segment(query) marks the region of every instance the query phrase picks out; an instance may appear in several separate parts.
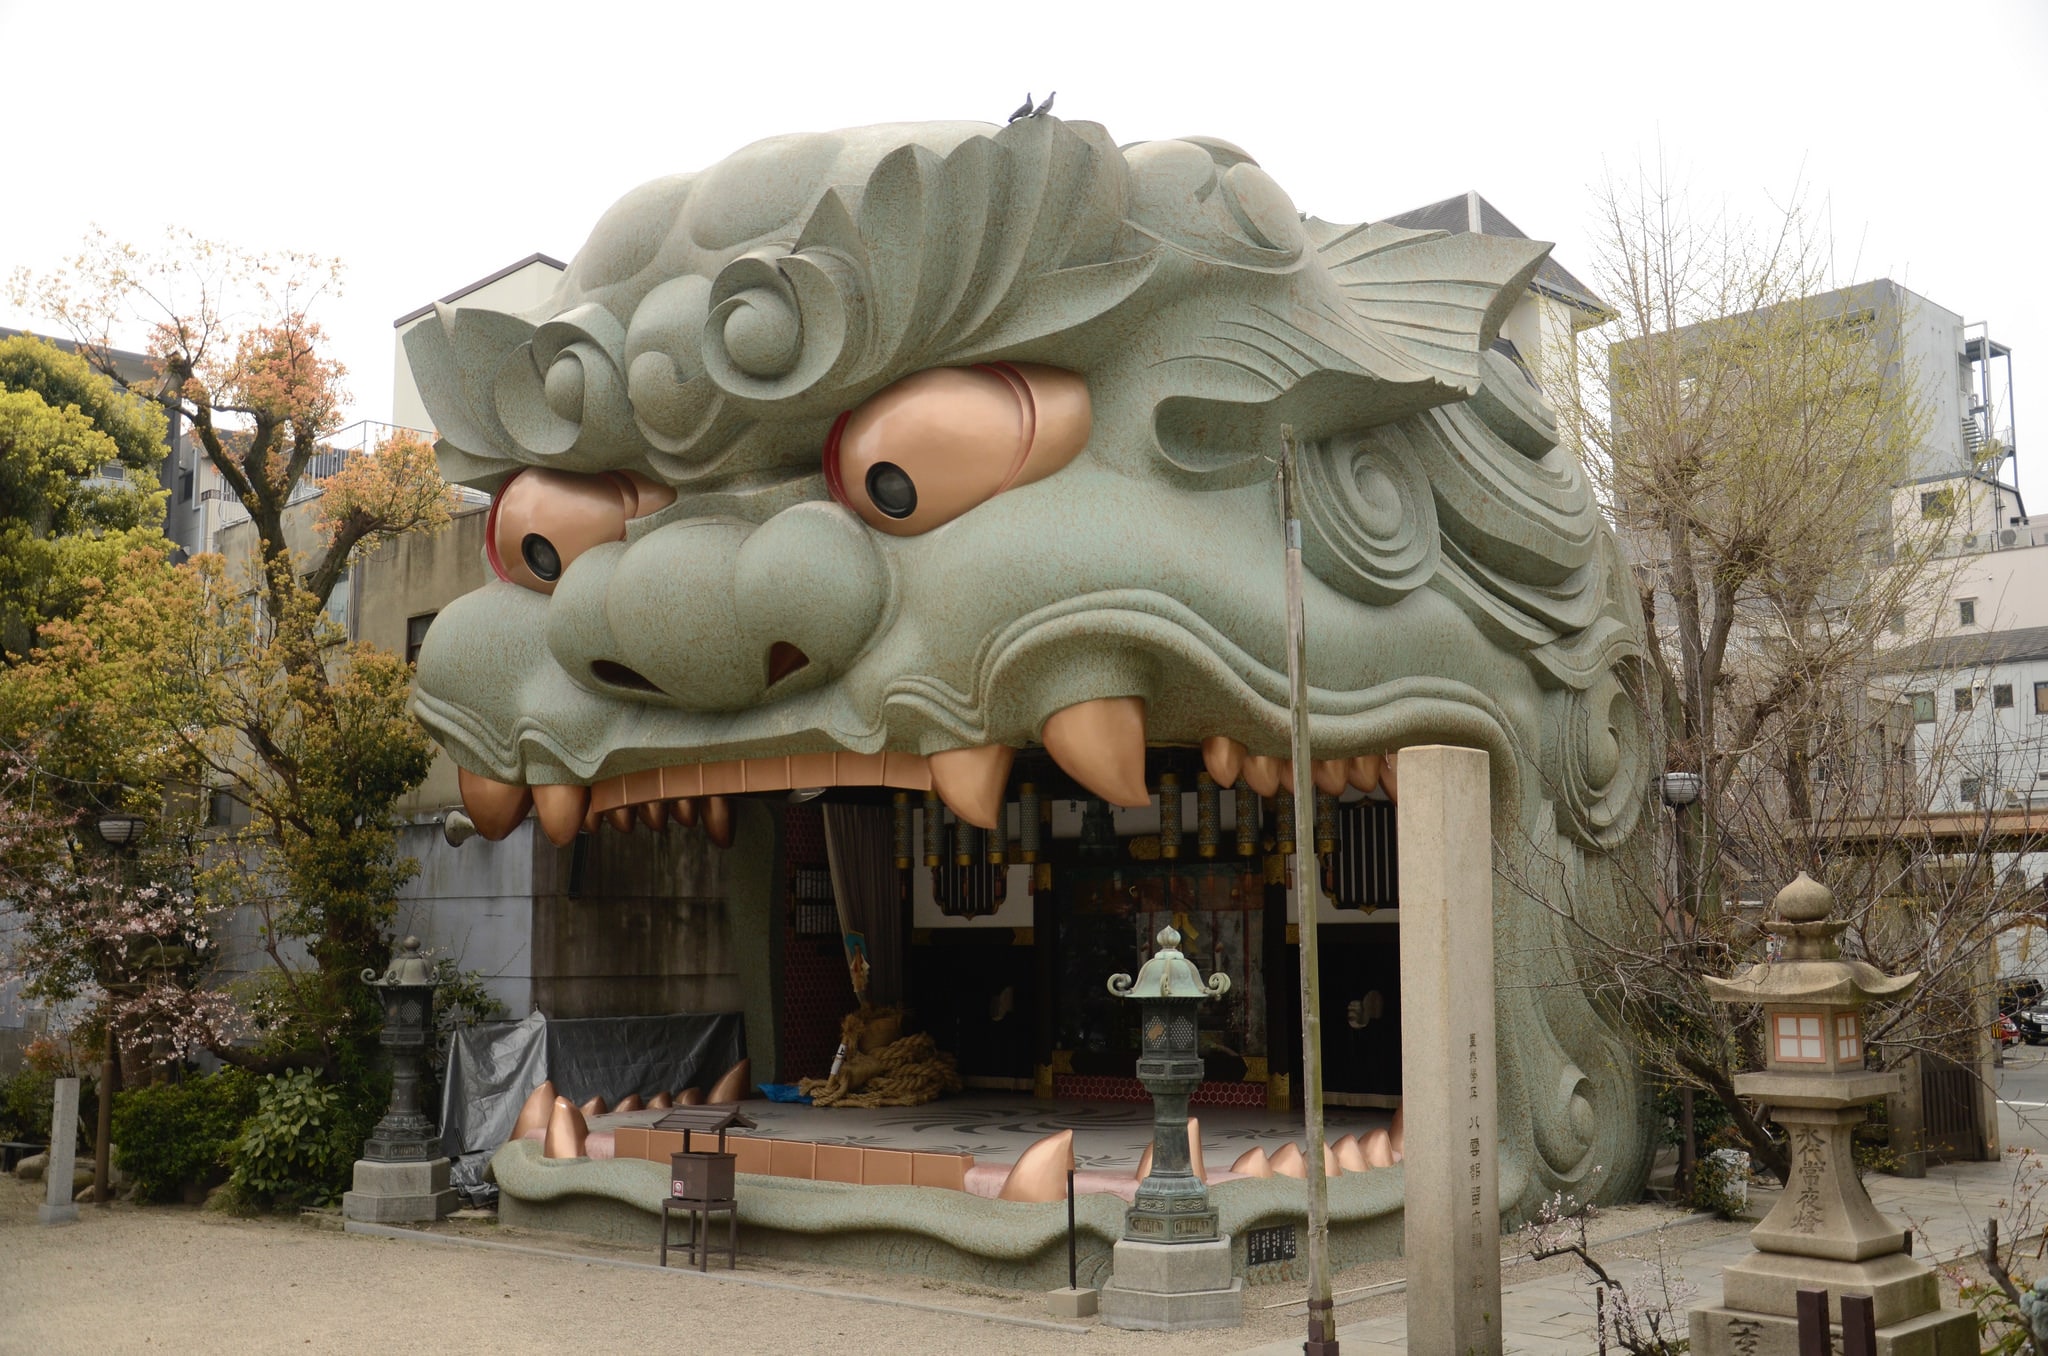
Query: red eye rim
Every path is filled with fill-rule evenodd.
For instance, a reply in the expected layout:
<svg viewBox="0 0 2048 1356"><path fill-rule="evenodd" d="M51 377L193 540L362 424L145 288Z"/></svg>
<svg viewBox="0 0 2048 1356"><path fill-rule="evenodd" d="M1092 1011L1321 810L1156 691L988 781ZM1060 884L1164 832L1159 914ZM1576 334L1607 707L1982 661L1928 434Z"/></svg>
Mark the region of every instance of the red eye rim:
<svg viewBox="0 0 2048 1356"><path fill-rule="evenodd" d="M987 372L998 377L1009 385L1018 403L1021 424L1019 442L1008 471L990 495L991 499L1009 489L1025 468L1036 438L1037 411L1035 398L1027 380L1012 364L1005 362L973 364L969 370ZM825 442L822 461L828 492L833 500L858 516L859 510L851 501L845 486L840 459L841 440L854 408L837 415Z"/></svg>
<svg viewBox="0 0 2048 1356"><path fill-rule="evenodd" d="M823 468L829 494L833 500L849 510L858 513L850 501L845 490L840 464L840 445L843 432L853 412L850 408L838 415L828 435L824 449Z"/></svg>
<svg viewBox="0 0 2048 1356"><path fill-rule="evenodd" d="M501 482L494 494L491 508L487 516L486 529L486 554L488 563L499 580L518 586L507 572L498 549L497 526L506 491L528 468L521 468Z"/></svg>

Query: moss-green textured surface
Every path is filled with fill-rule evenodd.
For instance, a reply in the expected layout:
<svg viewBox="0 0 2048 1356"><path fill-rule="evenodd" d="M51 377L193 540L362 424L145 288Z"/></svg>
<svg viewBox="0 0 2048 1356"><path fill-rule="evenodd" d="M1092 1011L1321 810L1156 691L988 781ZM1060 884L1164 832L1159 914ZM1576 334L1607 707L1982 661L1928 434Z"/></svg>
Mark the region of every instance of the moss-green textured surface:
<svg viewBox="0 0 2048 1356"><path fill-rule="evenodd" d="M1067 705L1141 697L1150 744L1187 747L1223 735L1264 756L1289 754L1281 537L1271 469L1283 423L1299 435L1311 749L1337 759L1441 742L1489 753L1494 845L1501 1208L1512 1221L1557 1190L1613 1199L1638 1189L1650 1152L1634 1058L1573 971L1571 930L1630 927L1628 881L1653 879L1642 835L1656 754L1632 696L1643 631L1634 584L1531 375L1493 344L1548 247L1527 240L1334 224L1305 216L1245 150L1210 136L1121 145L1101 126L1044 116L1007 125L920 122L767 139L706 170L645 184L608 211L548 302L522 315L445 304L405 338L449 478L490 489L524 466L583 476L626 470L673 488L676 500L568 559L551 594L495 581L443 609L420 656L414 709L464 769L511 783L586 783L672 765L831 751L929 753L996 743L1028 749ZM1093 418L1085 446L1045 478L998 489L914 535L881 532L827 492L823 452L836 417L918 372L993 362L1048 365L1083 378ZM792 672L767 662L781 643L810 659Z"/></svg>
<svg viewBox="0 0 2048 1356"><path fill-rule="evenodd" d="M1066 1284L1065 1203L1007 1203L943 1188L851 1186L743 1174L738 1189L741 1252L841 1267L915 1273L1023 1290L1054 1288ZM506 1144L491 1162L501 1195L501 1218L508 1225L582 1235L655 1248L661 1202L669 1187L665 1167L642 1159L548 1160L531 1140ZM1334 1179L1330 1184L1332 1262L1339 1266L1398 1255L1401 1233L1401 1172L1396 1168ZM1244 1235L1248 1230L1286 1224L1305 1226L1305 1185L1290 1179L1244 1179L1217 1184L1211 1192L1223 1229L1232 1235L1235 1271L1246 1275ZM1097 1286L1109 1275L1111 1248L1123 1230L1124 1202L1107 1194L1087 1194L1076 1200L1078 1270L1082 1285ZM1253 1283L1293 1278L1293 1267L1264 1265L1247 1274ZM722 1243L726 1224L717 1217L712 1236ZM672 1240L685 1232L680 1218L672 1228Z"/></svg>

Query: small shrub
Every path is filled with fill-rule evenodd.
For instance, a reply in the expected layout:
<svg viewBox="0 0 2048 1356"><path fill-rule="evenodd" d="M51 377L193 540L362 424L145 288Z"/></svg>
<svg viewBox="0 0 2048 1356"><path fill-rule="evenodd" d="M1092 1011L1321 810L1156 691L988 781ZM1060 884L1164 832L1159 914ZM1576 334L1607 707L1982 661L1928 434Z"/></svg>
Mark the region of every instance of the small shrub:
<svg viewBox="0 0 2048 1356"><path fill-rule="evenodd" d="M266 1077L259 1090L256 1110L246 1123L233 1151L233 1172L229 1182L237 1197L250 1205L274 1208L331 1204L345 1188L361 1144L359 1119L344 1088L325 1082L311 1070Z"/></svg>
<svg viewBox="0 0 2048 1356"><path fill-rule="evenodd" d="M257 1107L257 1079L242 1070L228 1068L219 1073L117 1093L113 1114L113 1138L120 1169L134 1184L138 1201L158 1201L177 1197L187 1185L209 1186L227 1171L230 1155L243 1127Z"/></svg>
<svg viewBox="0 0 2048 1356"><path fill-rule="evenodd" d="M0 1081L0 1140L47 1143L51 1123L55 1078L54 1073L30 1067Z"/></svg>

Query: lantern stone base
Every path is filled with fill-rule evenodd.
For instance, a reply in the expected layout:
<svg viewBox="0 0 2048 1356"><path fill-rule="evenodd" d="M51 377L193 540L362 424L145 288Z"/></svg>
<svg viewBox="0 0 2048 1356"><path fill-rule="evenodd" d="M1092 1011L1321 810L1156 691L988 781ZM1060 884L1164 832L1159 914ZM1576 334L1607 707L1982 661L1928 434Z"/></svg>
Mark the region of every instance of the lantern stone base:
<svg viewBox="0 0 2048 1356"><path fill-rule="evenodd" d="M1201 1328L1241 1326L1243 1319L1243 1281L1232 1274L1231 1242L1227 1234L1216 1240L1196 1243L1158 1244L1125 1239L1114 1244L1112 1276L1101 1292L1102 1322L1118 1328L1174 1332Z"/></svg>
<svg viewBox="0 0 2048 1356"><path fill-rule="evenodd" d="M1796 1309L1799 1289L1823 1289L1828 1293L1830 1323L1841 1323L1840 1298L1846 1294L1871 1296L1880 1356L1973 1356L1977 1349L1974 1317L1963 1311L1942 1311L1936 1276L1926 1265L1903 1252L1854 1262L1759 1252L1726 1268L1723 1279L1724 1305L1690 1311L1691 1350L1699 1356L1798 1356Z"/></svg>
<svg viewBox="0 0 2048 1356"><path fill-rule="evenodd" d="M1695 1356L1801 1356L1796 1318L1712 1308L1692 1310L1689 1315L1690 1352ZM1877 1356L1975 1356L1979 1350L1974 1316L1961 1311L1938 1311L1876 1330ZM1838 1324L1831 1335L1837 1351L1841 1340Z"/></svg>
<svg viewBox="0 0 2048 1356"><path fill-rule="evenodd" d="M394 1163L362 1159L354 1164L353 1189L343 1195L343 1211L345 1219L373 1223L408 1223L436 1221L454 1212L458 1205L457 1194L450 1186L450 1161L444 1156L432 1160Z"/></svg>

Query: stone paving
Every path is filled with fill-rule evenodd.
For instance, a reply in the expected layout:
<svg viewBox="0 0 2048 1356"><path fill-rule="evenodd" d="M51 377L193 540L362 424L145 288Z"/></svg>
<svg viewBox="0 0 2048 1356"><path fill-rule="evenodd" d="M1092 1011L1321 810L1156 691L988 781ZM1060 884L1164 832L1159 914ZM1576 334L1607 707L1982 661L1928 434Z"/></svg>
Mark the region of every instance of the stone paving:
<svg viewBox="0 0 2048 1356"><path fill-rule="evenodd" d="M1928 1260L1945 1261L1977 1246L1985 1220L2015 1196L2019 1175L2048 1182L2048 1162L2037 1158L2024 1168L2018 1155L2009 1154L2003 1162L1954 1164L1932 1168L1921 1181L1874 1175L1864 1178L1871 1197L1881 1211L1914 1227L1914 1254ZM1502 1314L1505 1351L1520 1356L1585 1356L1595 1349L1593 1294L1577 1271L1514 1281L1512 1269L1505 1277ZM1673 1255L1678 1268L1701 1292L1688 1306L1719 1302L1721 1269L1753 1251L1746 1235L1739 1234L1689 1246ZM1345 1324L1339 1307L1339 1335L1343 1356L1406 1356L1405 1316L1398 1314ZM1299 1356L1301 1339L1291 1338L1247 1349L1239 1356ZM1776 1193L1753 1190L1751 1213L1759 1217L1769 1208ZM1619 1246L1623 1252L1650 1254L1655 1240L1638 1236ZM1638 1264L1624 1264L1619 1274L1633 1274ZM1425 1297L1410 1293L1411 1305ZM1596 1249L1606 1261L1608 1248Z"/></svg>

